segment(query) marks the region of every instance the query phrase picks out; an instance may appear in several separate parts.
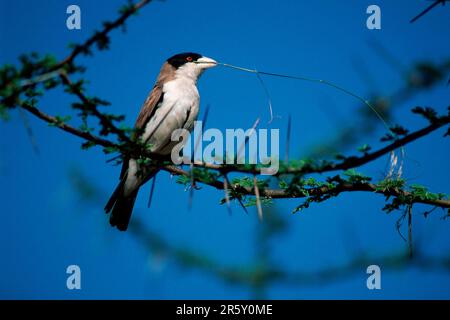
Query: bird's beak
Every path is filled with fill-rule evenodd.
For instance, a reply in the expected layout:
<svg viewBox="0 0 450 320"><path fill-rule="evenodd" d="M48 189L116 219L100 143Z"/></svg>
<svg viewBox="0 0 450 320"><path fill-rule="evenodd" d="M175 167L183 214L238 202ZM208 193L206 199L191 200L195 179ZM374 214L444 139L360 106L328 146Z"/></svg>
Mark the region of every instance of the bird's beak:
<svg viewBox="0 0 450 320"><path fill-rule="evenodd" d="M206 69L211 68L217 65L218 64L217 61L214 60L210 58L206 57L202 56L204 57L198 58L196 62L200 64L202 68Z"/></svg>

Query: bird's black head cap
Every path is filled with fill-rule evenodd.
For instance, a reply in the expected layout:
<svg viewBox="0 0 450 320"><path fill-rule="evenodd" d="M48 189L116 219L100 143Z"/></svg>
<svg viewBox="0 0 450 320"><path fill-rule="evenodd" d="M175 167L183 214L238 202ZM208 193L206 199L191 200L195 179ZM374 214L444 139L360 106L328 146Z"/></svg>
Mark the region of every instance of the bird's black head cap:
<svg viewBox="0 0 450 320"><path fill-rule="evenodd" d="M198 59L202 57L200 54L191 52L184 52L186 53L181 53L173 56L168 59L167 60L168 63L177 69L178 68L186 63L190 62L194 62L198 60Z"/></svg>

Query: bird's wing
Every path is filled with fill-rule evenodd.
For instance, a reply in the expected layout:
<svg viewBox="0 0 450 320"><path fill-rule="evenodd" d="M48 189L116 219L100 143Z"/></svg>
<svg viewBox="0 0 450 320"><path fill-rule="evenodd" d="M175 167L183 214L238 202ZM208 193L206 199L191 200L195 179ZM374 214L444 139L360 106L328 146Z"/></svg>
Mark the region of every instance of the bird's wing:
<svg viewBox="0 0 450 320"><path fill-rule="evenodd" d="M135 124L135 128L144 129L149 119L153 116L157 106L163 99L163 87L165 83L170 81L174 79L175 75L175 68L166 62L163 65L155 85L147 98L144 103L139 114Z"/></svg>
<svg viewBox="0 0 450 320"><path fill-rule="evenodd" d="M157 106L163 99L163 95L162 86L161 87L158 82L153 88L153 89L145 101L141 109L136 121L135 126L136 129L144 129L149 119L153 116Z"/></svg>
<svg viewBox="0 0 450 320"><path fill-rule="evenodd" d="M135 127L138 131L142 131L145 127L148 122L154 114L159 104L162 102L164 94L163 91L163 87L165 83L174 79L175 77L175 68L167 62L163 64L163 65L155 85L145 101L136 120ZM129 159L123 159L123 164L120 176L120 179L123 179L128 169L128 165ZM137 136L133 136L133 140L139 137Z"/></svg>
<svg viewBox="0 0 450 320"><path fill-rule="evenodd" d="M145 129L146 124L153 115L156 109L158 104L163 100L163 94L162 87L159 82L157 82L148 96L145 101L136 120L135 127L138 131L134 133L136 133L140 130ZM129 161L128 157L123 160L122 170L121 170L120 179L123 179L128 169ZM134 134L133 139L138 139Z"/></svg>

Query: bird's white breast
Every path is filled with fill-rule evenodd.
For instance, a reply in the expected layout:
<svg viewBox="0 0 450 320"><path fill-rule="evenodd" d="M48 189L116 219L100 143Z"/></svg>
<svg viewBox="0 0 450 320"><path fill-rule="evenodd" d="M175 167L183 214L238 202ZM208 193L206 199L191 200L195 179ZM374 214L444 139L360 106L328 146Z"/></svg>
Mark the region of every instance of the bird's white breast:
<svg viewBox="0 0 450 320"><path fill-rule="evenodd" d="M170 141L173 130L184 128L188 130L192 129L194 122L197 118L199 107L199 95L195 81L189 78L182 77L178 77L164 84L162 90L164 94L162 102L155 112L154 116L150 120L146 126L142 139L153 146L151 148L152 152L165 154L170 153Z"/></svg>

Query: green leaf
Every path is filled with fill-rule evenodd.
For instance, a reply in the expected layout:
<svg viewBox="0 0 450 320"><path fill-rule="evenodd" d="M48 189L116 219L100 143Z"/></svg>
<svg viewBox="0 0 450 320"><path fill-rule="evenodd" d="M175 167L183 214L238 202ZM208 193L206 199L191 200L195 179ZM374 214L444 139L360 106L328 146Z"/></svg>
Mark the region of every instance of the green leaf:
<svg viewBox="0 0 450 320"><path fill-rule="evenodd" d="M56 115L55 118L55 123L49 123L49 126L60 126L64 124L68 121L70 121L72 117L70 115L62 116Z"/></svg>
<svg viewBox="0 0 450 320"><path fill-rule="evenodd" d="M378 183L376 187L376 191L385 192L391 190L402 189L405 185L405 180L400 178L395 178L397 179L385 179L379 182Z"/></svg>
<svg viewBox="0 0 450 320"><path fill-rule="evenodd" d="M85 142L81 145L81 149L83 150L87 150L93 147L94 146L96 146L96 143L91 141L87 141Z"/></svg>
<svg viewBox="0 0 450 320"><path fill-rule="evenodd" d="M371 151L371 147L367 144L365 144L357 148L358 151L363 153L367 153L370 149Z"/></svg>
<svg viewBox="0 0 450 320"><path fill-rule="evenodd" d="M283 180L280 180L279 183L279 187L282 189L287 189L289 186L287 182Z"/></svg>
<svg viewBox="0 0 450 320"><path fill-rule="evenodd" d="M251 197L253 198L248 198L244 204L245 207L257 206L257 202L256 197ZM267 206L271 204L273 202L271 198L261 197L260 198L260 202L262 206ZM225 200L226 202L226 199Z"/></svg>
<svg viewBox="0 0 450 320"><path fill-rule="evenodd" d="M390 126L390 130L397 135L402 136L407 134L408 132L408 130L401 126L397 124L391 127Z"/></svg>
<svg viewBox="0 0 450 320"><path fill-rule="evenodd" d="M118 151L117 147L111 146L107 147L105 147L103 148L103 152L106 154L110 154Z"/></svg>
<svg viewBox="0 0 450 320"><path fill-rule="evenodd" d="M177 177L176 183L184 185L187 185L191 183L191 181L190 177L183 175L181 175Z"/></svg>
<svg viewBox="0 0 450 320"><path fill-rule="evenodd" d="M348 182L353 183L365 183L373 179L369 177L362 174L358 172L354 169L350 169L346 171L343 174L348 177Z"/></svg>
<svg viewBox="0 0 450 320"><path fill-rule="evenodd" d="M412 111L413 113L421 115L431 122L435 122L437 119L437 112L433 109L431 107L427 107L423 108L423 107L418 106L412 109Z"/></svg>

